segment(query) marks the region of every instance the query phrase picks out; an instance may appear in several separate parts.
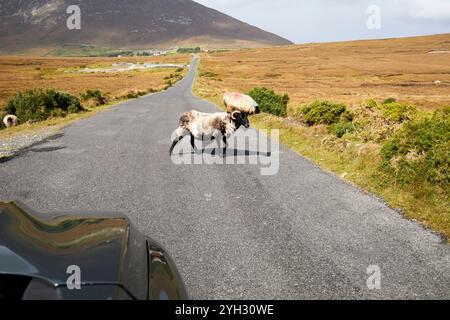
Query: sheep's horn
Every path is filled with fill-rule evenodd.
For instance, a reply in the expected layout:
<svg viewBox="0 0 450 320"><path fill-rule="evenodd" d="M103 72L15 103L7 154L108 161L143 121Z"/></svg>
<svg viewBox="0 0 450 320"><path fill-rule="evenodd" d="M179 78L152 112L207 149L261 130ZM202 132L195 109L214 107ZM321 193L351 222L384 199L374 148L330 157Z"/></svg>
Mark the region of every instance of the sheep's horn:
<svg viewBox="0 0 450 320"><path fill-rule="evenodd" d="M231 118L234 120L237 120L237 115L238 115L242 112L236 111L231 114Z"/></svg>

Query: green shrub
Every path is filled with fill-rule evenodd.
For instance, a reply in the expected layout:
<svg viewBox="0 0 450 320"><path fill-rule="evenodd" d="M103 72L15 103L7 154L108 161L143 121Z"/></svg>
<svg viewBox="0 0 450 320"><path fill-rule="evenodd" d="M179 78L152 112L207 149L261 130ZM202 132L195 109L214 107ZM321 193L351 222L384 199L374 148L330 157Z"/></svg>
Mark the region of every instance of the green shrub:
<svg viewBox="0 0 450 320"><path fill-rule="evenodd" d="M177 51L177 53L198 53L202 50L201 49L200 47L196 47L192 48L179 48Z"/></svg>
<svg viewBox="0 0 450 320"><path fill-rule="evenodd" d="M88 90L83 94L82 95L82 99L85 101L91 100L91 99L96 101L97 103L97 105L104 105L106 102L106 98L105 98L100 90L94 89L96 90Z"/></svg>
<svg viewBox="0 0 450 320"><path fill-rule="evenodd" d="M445 190L450 182L450 119L449 114L444 111L440 111L435 113L433 117L415 123L411 122L405 123L402 129L397 132L394 136L385 143L381 151L383 160L382 164L382 168L394 173L397 181L403 184L408 184L426 182L441 185Z"/></svg>
<svg viewBox="0 0 450 320"><path fill-rule="evenodd" d="M8 114L14 114L19 118L21 122L26 122L30 120L37 121L47 120L52 114L53 110L58 109L65 112L72 113L76 113L84 111L83 107L82 107L78 98L67 93L55 91L51 89L46 90L38 89L16 93L16 95L8 100L5 107L5 112Z"/></svg>
<svg viewBox="0 0 450 320"><path fill-rule="evenodd" d="M342 122L344 123L353 121L353 114L348 110L344 104L339 104L327 101L321 101L317 100L310 104L305 106L301 107L300 112L303 116L303 120L310 126L323 124L330 125Z"/></svg>
<svg viewBox="0 0 450 320"><path fill-rule="evenodd" d="M61 110L63 109L58 108L51 110L51 117L64 117L66 116L68 112L66 111Z"/></svg>
<svg viewBox="0 0 450 320"><path fill-rule="evenodd" d="M208 72L204 72L200 74L200 77L206 78L217 81L223 81L219 76L217 73L206 71Z"/></svg>
<svg viewBox="0 0 450 320"><path fill-rule="evenodd" d="M332 134L336 135L336 137L341 138L347 133L351 133L355 131L355 129L353 123L350 121L346 122L341 122L328 126L328 132Z"/></svg>
<svg viewBox="0 0 450 320"><path fill-rule="evenodd" d="M391 97L391 98L386 99L383 103L384 104L388 104L397 102L396 101L396 99Z"/></svg>
<svg viewBox="0 0 450 320"><path fill-rule="evenodd" d="M412 120L414 116L417 112L417 108L415 106L394 102L384 104L380 107L383 115L388 120L399 123L406 121Z"/></svg>
<svg viewBox="0 0 450 320"><path fill-rule="evenodd" d="M139 97L137 93L135 92L128 92L125 96L126 99L135 99Z"/></svg>
<svg viewBox="0 0 450 320"><path fill-rule="evenodd" d="M401 128L402 124L393 122L385 118L380 107L376 108L368 108L364 106L355 110L355 116L354 114L353 124L356 131L358 131L358 137L364 142L372 142L379 143L384 141L392 136L397 130Z"/></svg>
<svg viewBox="0 0 450 320"><path fill-rule="evenodd" d="M204 72L200 74L201 77L210 78L217 78L219 75L217 73L211 72L207 71L209 72Z"/></svg>
<svg viewBox="0 0 450 320"><path fill-rule="evenodd" d="M78 106L74 105L70 105L69 107L68 105L67 112L67 113L71 114L74 113L78 113L80 112Z"/></svg>
<svg viewBox="0 0 450 320"><path fill-rule="evenodd" d="M262 112L264 112L283 117L287 116L287 108L289 101L289 97L287 94L281 95L276 94L273 90L268 89L264 87L257 87L253 89L247 94L250 96L258 103L260 107Z"/></svg>
<svg viewBox="0 0 450 320"><path fill-rule="evenodd" d="M378 106L377 102L373 99L368 99L364 104L365 107L371 109L377 108Z"/></svg>
<svg viewBox="0 0 450 320"><path fill-rule="evenodd" d="M436 114L441 116L446 117L450 116L450 106L444 106L442 109L437 111Z"/></svg>
<svg viewBox="0 0 450 320"><path fill-rule="evenodd" d="M131 90L133 91L129 91L126 95L122 96L122 98L129 99L136 99L147 94L149 92L143 91L137 91Z"/></svg>

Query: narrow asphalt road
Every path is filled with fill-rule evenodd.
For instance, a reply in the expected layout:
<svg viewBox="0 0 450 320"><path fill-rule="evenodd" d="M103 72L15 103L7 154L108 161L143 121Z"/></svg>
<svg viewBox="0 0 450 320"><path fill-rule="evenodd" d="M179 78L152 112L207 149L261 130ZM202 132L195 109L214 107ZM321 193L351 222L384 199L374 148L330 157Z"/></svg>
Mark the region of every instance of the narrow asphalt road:
<svg viewBox="0 0 450 320"><path fill-rule="evenodd" d="M450 298L450 247L438 236L403 217L377 199L342 181L337 177L320 169L297 154L282 146L280 152L249 148L248 156L230 154L225 159L232 161L238 159L257 160L259 164L175 164L182 155L191 159L188 138L177 148L172 162L168 153L171 135L182 112L193 109L208 112L217 110L213 105L194 96L191 89L195 76L196 60L188 76L169 91L123 103L97 115L69 126L51 140L28 149L17 157L0 164L0 200L20 200L40 211L54 210L75 211L109 210L127 213L140 230L164 244L176 261L192 298L205 299L301 299L305 298L384 299ZM378 267L381 273L381 289L369 290L367 280ZM261 169L271 161L275 169L279 155L279 171L274 175L263 175Z"/></svg>

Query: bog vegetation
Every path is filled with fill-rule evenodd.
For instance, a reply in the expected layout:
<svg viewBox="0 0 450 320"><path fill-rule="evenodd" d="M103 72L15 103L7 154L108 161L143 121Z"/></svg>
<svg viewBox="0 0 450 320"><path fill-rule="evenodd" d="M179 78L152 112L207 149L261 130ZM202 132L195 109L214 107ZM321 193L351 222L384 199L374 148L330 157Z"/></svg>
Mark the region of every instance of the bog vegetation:
<svg viewBox="0 0 450 320"><path fill-rule="evenodd" d="M85 110L81 105L80 100L76 97L70 94L64 92L60 92L50 89L45 90L39 89L35 89L17 93L14 97L8 99L2 115L9 114L16 115L20 120L21 122L34 121L42 121L47 119L50 117L63 117L71 113L78 113Z"/></svg>
<svg viewBox="0 0 450 320"><path fill-rule="evenodd" d="M177 53L187 54L192 53L198 53L202 50L201 49L200 47L194 47L190 48L191 47L187 48L179 48L177 51Z"/></svg>
<svg viewBox="0 0 450 320"><path fill-rule="evenodd" d="M260 107L262 112L270 113L277 116L285 117L287 114L287 108L289 101L289 96L286 94L281 95L277 94L272 90L268 89L264 87L257 87L253 89L247 94L250 96L258 103Z"/></svg>
<svg viewBox="0 0 450 320"><path fill-rule="evenodd" d="M311 127L323 125L327 125L327 131L338 139L333 142L338 146L340 140L370 143L377 143L381 145L379 156L381 160L377 168L377 174L402 187L422 186L428 189L435 187L440 188L439 193L445 193L446 197L450 196L448 187L450 183L450 107L445 107L433 113L419 112L415 106L407 104L400 103L393 99L387 99L380 105L374 100L369 100L352 113L345 104L318 100L304 106L300 106L293 116L300 124ZM416 188L418 197L424 188Z"/></svg>
<svg viewBox="0 0 450 320"><path fill-rule="evenodd" d="M112 97L97 89L89 89L77 96L64 92L51 89L34 89L21 91L8 99L4 107L0 112L0 119L9 114L16 115L21 123L33 123L43 121L52 118L63 118L70 114L81 113L106 104L112 101L117 101L127 99L135 99L158 90L151 88L147 90L131 90L119 97ZM170 87L182 78L181 72L176 72L167 77L165 89ZM0 130L5 128L3 122L0 123Z"/></svg>
<svg viewBox="0 0 450 320"><path fill-rule="evenodd" d="M96 89L88 89L85 93L81 95L82 99L85 101L91 101L97 106L104 105L107 101L107 99L100 90Z"/></svg>
<svg viewBox="0 0 450 320"><path fill-rule="evenodd" d="M367 181L360 182L378 191L406 208L412 216L443 232L448 236L450 235L450 214L448 206L450 195L450 107L444 107L434 112L419 111L415 106L398 102L392 99L387 99L381 104L371 99L350 111L346 105L327 101L318 101L299 107L293 117L300 126L312 127L316 132L320 132L320 127L326 126L329 136L322 139L322 144L332 153L337 153L338 161L348 161L339 165L347 170L354 170L353 176L366 175ZM356 177L355 181L360 181L361 177Z"/></svg>
<svg viewBox="0 0 450 320"><path fill-rule="evenodd" d="M385 170L388 174L392 175L399 184L406 185L435 185L440 187L448 193L448 189L450 185L450 109L448 107L436 112L430 117L416 121L409 121L385 142L381 151L382 159L381 169Z"/></svg>

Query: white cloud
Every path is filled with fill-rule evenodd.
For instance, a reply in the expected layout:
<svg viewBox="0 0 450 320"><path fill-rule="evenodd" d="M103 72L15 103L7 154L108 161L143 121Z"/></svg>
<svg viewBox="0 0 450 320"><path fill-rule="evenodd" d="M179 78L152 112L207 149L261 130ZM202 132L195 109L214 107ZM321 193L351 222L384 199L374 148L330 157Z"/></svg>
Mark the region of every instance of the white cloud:
<svg viewBox="0 0 450 320"><path fill-rule="evenodd" d="M308 42L329 41L369 38L379 38L441 33L450 33L450 0L313 0L210 0L195 0L198 2L233 16L239 19L264 29L278 34L298 43ZM368 30L366 26L367 16L366 10L369 5L379 5L382 13L382 30Z"/></svg>
<svg viewBox="0 0 450 320"><path fill-rule="evenodd" d="M450 0L415 0L413 7L410 11L411 16L422 19L441 20L450 20Z"/></svg>

